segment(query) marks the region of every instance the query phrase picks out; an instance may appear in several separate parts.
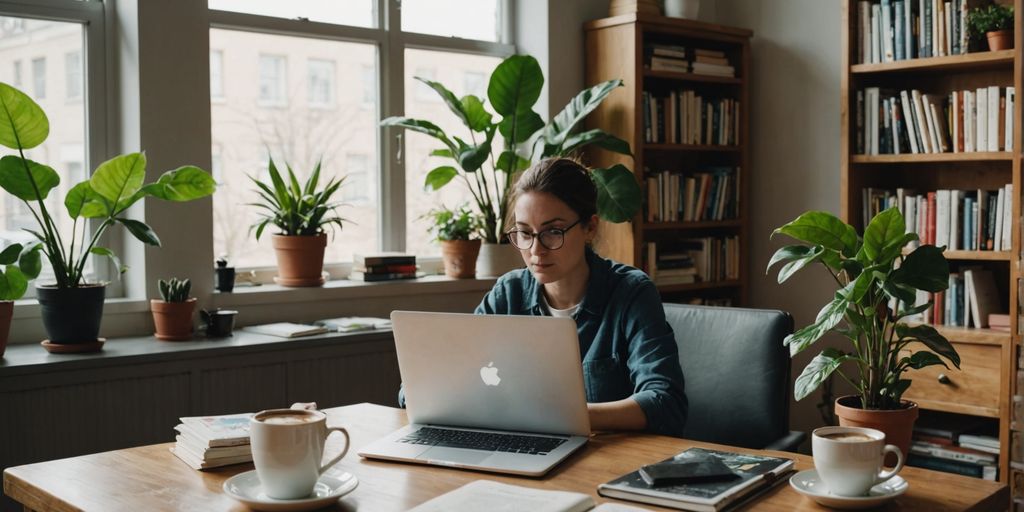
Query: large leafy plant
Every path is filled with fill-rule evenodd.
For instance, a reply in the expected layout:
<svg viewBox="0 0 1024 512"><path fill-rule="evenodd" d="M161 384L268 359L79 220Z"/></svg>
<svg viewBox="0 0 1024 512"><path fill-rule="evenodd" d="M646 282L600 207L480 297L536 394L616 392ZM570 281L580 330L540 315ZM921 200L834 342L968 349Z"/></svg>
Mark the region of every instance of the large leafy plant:
<svg viewBox="0 0 1024 512"><path fill-rule="evenodd" d="M27 290L29 280L36 278L41 270L40 244L35 244L27 248L21 244L15 243L0 251L0 263L4 268L0 273L0 301L12 301L22 298Z"/></svg>
<svg viewBox="0 0 1024 512"><path fill-rule="evenodd" d="M517 54L502 61L491 74L487 94L493 114L486 108L484 99L470 94L459 98L439 82L416 77L435 91L469 131L470 141L448 134L431 121L401 117L391 117L381 121L384 126L396 126L429 135L443 145L431 155L452 159L454 164L437 167L428 173L424 184L427 189L438 190L458 178L469 188L483 221L484 241L498 243L506 229L509 195L516 176L534 162L547 157L572 155L591 144L617 153L631 155L628 142L598 129L575 133L574 128L616 88L622 86L622 80L607 81L582 91L558 114L546 123L533 109L544 83L543 73L535 58ZM627 168L618 164L609 168L593 169L592 177L598 189L598 215L611 222L623 222L630 219L640 207L641 192L635 178ZM499 134L503 142L496 141Z"/></svg>
<svg viewBox="0 0 1024 512"><path fill-rule="evenodd" d="M480 232L483 227L478 216L466 205L462 205L455 209L449 209L443 206L431 210L423 217L433 221L430 230L437 241L468 241L475 238Z"/></svg>
<svg viewBox="0 0 1024 512"><path fill-rule="evenodd" d="M266 184L251 176L249 177L256 185L259 202L249 204L261 209L258 221L252 225L257 241L267 226L272 224L280 230L279 234L287 236L310 236L324 233L326 227L342 229L347 220L337 215L337 208L343 203L332 200L332 196L338 191L344 181L344 177L331 179L319 189L321 166L319 162L304 184L300 184L292 168L286 164L288 181L286 182L271 158L268 165L268 172L272 184Z"/></svg>
<svg viewBox="0 0 1024 512"><path fill-rule="evenodd" d="M134 153L118 156L100 165L88 179L71 187L65 196L64 205L73 222L71 235L66 242L44 200L60 183L60 177L51 167L25 158L24 150L40 146L49 134L49 120L39 105L21 91L7 84L0 84L0 143L19 154L0 157L0 186L27 206L38 224L38 230L28 230L38 241L25 247L26 252L42 251L52 267L57 285L60 289L84 285L84 269L90 255L108 256L122 273L124 268L112 250L97 245L106 229L116 224L122 225L137 239L148 245L159 246L161 241L149 225L125 215L129 207L146 197L181 202L212 195L216 185L209 173L195 166L186 166L164 173L156 182L145 184L146 158L144 153ZM94 219L99 224L90 233L88 219Z"/></svg>
<svg viewBox="0 0 1024 512"><path fill-rule="evenodd" d="M904 256L904 247L918 239L916 233L906 233L904 217L895 207L878 214L870 221L861 239L853 227L827 212L810 211L772 233L786 235L805 243L780 248L769 261L768 268L785 261L778 274L779 284L810 264L821 264L834 279L838 288L833 298L818 314L814 323L797 331L785 339L792 356L800 353L828 332L837 332L850 341L850 350L826 348L809 363L795 382L795 398L799 400L810 394L835 371L858 391L863 408L888 410L901 408L901 398L912 382L902 376L909 370L950 363L959 368L960 358L953 346L934 328L926 324L912 325L905 320L932 308L932 303L916 305L918 290L933 293L947 289L949 268L941 248L930 245L921 245ZM907 354L906 349L911 342L920 342L926 349ZM840 368L844 365L856 368L856 374L848 375Z"/></svg>

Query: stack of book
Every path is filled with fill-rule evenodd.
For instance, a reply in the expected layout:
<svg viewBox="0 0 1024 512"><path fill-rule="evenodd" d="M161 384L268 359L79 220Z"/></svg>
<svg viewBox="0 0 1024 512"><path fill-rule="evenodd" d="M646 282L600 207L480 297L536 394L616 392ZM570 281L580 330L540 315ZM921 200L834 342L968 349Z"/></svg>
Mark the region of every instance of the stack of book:
<svg viewBox="0 0 1024 512"><path fill-rule="evenodd" d="M665 250L659 252L656 242L648 242L645 266L645 270L657 286L701 282L712 282L739 279L739 238L735 236L728 237L708 237L673 241Z"/></svg>
<svg viewBox="0 0 1024 512"><path fill-rule="evenodd" d="M737 218L739 214L740 191L739 182L739 168L725 167L713 167L701 172L686 175L682 175L665 171L653 175L646 171L647 198L646 203L647 209L646 216L647 222L683 222L718 221Z"/></svg>
<svg viewBox="0 0 1024 512"><path fill-rule="evenodd" d="M177 432L176 445L169 450L176 456L194 469L200 470L235 464L251 462L252 458L249 437L249 423L252 413L230 415L180 418L181 424L174 427Z"/></svg>
<svg viewBox="0 0 1024 512"><path fill-rule="evenodd" d="M964 54L968 52L969 42L967 26L968 0L884 0L876 1L860 0L858 4L858 63L880 63L909 59Z"/></svg>
<svg viewBox="0 0 1024 512"><path fill-rule="evenodd" d="M985 419L969 416L930 412L920 417L914 428L914 434L907 465L976 477L994 481L998 479L998 459L1000 451L1000 444L998 438L978 433L985 431L987 425Z"/></svg>
<svg viewBox="0 0 1024 512"><path fill-rule="evenodd" d="M353 268L349 276L350 280L370 282L399 280L416 278L416 259L415 255L391 252L373 254L371 255L353 255Z"/></svg>
<svg viewBox="0 0 1024 512"><path fill-rule="evenodd" d="M644 130L644 141L648 143L659 143L705 145L738 145L740 129L740 102L730 98L709 98L699 95L695 90L682 90L671 91L663 96L645 90L642 94Z"/></svg>
<svg viewBox="0 0 1024 512"><path fill-rule="evenodd" d="M727 77L736 77L735 68L731 66L724 52L722 51L702 49L695 49L693 61L691 66L693 74Z"/></svg>
<svg viewBox="0 0 1024 512"><path fill-rule="evenodd" d="M690 70L690 65L687 59L687 51L685 47L673 45L659 44L652 44L646 47L648 55L648 65L652 71L666 71L682 73L688 73Z"/></svg>

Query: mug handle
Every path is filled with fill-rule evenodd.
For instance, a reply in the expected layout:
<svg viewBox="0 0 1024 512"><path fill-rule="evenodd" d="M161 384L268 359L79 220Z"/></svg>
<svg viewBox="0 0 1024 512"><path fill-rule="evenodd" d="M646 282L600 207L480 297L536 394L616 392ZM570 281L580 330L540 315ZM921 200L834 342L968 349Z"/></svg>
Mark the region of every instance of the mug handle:
<svg viewBox="0 0 1024 512"><path fill-rule="evenodd" d="M876 477L876 484L883 482L893 477L901 470L904 465L904 458L900 449L893 445L886 445L883 449L883 460L886 453L892 452L896 454L898 459L897 465L894 469L886 471L881 471Z"/></svg>
<svg viewBox="0 0 1024 512"><path fill-rule="evenodd" d="M349 435L346 429L341 427L328 427L326 437L329 437L332 432L338 432L344 435L345 441L344 447L340 454L335 457L327 463L323 465L319 468L318 474L321 475L341 460L346 455L349 448ZM900 464L902 467L902 456L900 459Z"/></svg>

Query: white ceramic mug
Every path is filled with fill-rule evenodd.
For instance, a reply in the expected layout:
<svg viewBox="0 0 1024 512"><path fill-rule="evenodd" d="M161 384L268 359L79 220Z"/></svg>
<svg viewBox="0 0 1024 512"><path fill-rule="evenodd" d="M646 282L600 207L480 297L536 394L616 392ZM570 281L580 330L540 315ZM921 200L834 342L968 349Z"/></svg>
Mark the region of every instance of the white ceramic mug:
<svg viewBox="0 0 1024 512"><path fill-rule="evenodd" d="M275 499L296 499L310 496L320 475L343 458L349 447L349 435L343 427L327 427L325 413L313 410L275 409L258 412L250 421L251 446L254 464L265 495ZM326 438L333 432L340 432L345 438L345 444L340 454L325 464L321 465Z"/></svg>
<svg viewBox="0 0 1024 512"><path fill-rule="evenodd" d="M867 495L871 487L892 478L901 470L904 464L904 457L899 448L893 445L885 444L885 434L879 430L857 427L822 427L814 430L812 434L812 448L815 467L819 476L832 495L850 497ZM883 471L883 462L888 452L894 452L898 459L896 467L891 470Z"/></svg>

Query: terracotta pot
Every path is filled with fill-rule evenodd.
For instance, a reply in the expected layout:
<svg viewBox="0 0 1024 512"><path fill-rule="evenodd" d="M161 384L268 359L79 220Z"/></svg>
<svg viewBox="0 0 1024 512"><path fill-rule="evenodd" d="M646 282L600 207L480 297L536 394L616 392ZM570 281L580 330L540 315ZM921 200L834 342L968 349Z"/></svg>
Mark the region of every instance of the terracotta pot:
<svg viewBox="0 0 1024 512"><path fill-rule="evenodd" d="M835 413L839 418L841 426L872 428L883 432L886 436L886 443L895 445L900 449L905 459L909 452L913 427L919 413L918 404L903 400L904 408L896 410L870 410L862 409L860 395L847 395L837 399L835 403ZM891 454L886 457L886 465L891 467L896 465L896 457Z"/></svg>
<svg viewBox="0 0 1024 512"><path fill-rule="evenodd" d="M308 236L288 236L275 234L272 238L277 260L278 270L278 276L274 279L280 285L290 287L315 287L323 285L324 281L322 273L324 254L327 242L327 235L323 234Z"/></svg>
<svg viewBox="0 0 1024 512"><path fill-rule="evenodd" d="M158 299L151 299L151 306L155 327L155 338L166 341L182 341L191 340L193 336L193 315L197 299L191 298L184 302L168 302Z"/></svg>
<svg viewBox="0 0 1024 512"><path fill-rule="evenodd" d="M1008 49L1012 49L1014 45L1013 36L1014 35L1013 30L1004 30L988 32L986 34L990 51L995 51Z"/></svg>
<svg viewBox="0 0 1024 512"><path fill-rule="evenodd" d="M499 244L483 243L481 247L477 263L477 273L478 277L499 277L509 271L524 267L525 265L519 250L510 244Z"/></svg>
<svg viewBox="0 0 1024 512"><path fill-rule="evenodd" d="M449 277L458 278L474 278L476 271L476 263L478 255L480 251L481 244L480 240L454 240L450 241L440 241L445 270L445 274Z"/></svg>
<svg viewBox="0 0 1024 512"><path fill-rule="evenodd" d="M3 357L9 337L9 331L13 314L14 301L0 301L0 358Z"/></svg>

